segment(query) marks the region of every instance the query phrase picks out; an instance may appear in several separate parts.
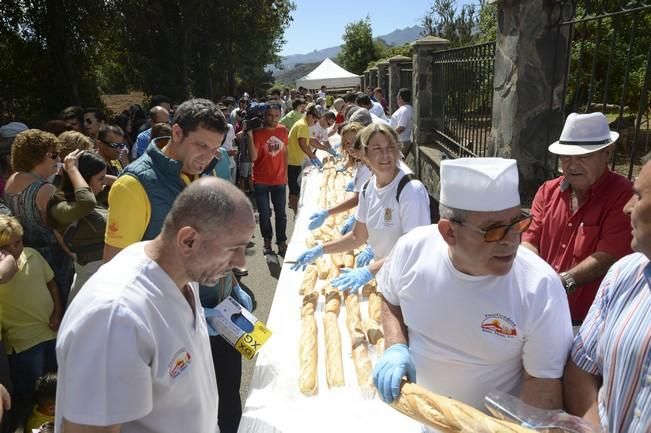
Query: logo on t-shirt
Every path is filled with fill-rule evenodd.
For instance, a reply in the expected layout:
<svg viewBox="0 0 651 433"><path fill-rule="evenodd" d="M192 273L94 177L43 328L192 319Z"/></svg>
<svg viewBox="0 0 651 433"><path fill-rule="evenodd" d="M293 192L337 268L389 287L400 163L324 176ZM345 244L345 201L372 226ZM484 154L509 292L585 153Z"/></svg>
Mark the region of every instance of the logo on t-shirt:
<svg viewBox="0 0 651 433"><path fill-rule="evenodd" d="M384 223L387 224L391 223L392 219L392 209L390 208L385 208L384 215Z"/></svg>
<svg viewBox="0 0 651 433"><path fill-rule="evenodd" d="M268 152L271 156L275 156L283 149L284 145L284 144L282 140L275 136L271 136L265 143L267 154Z"/></svg>
<svg viewBox="0 0 651 433"><path fill-rule="evenodd" d="M169 373L171 378L175 378L181 374L190 364L192 359L191 355L183 348L178 351L174 355L172 360L169 364Z"/></svg>
<svg viewBox="0 0 651 433"><path fill-rule="evenodd" d="M492 334L507 338L512 338L517 336L516 324L510 318L499 313L495 313L493 314L486 314L484 320L482 321L481 328L483 332Z"/></svg>

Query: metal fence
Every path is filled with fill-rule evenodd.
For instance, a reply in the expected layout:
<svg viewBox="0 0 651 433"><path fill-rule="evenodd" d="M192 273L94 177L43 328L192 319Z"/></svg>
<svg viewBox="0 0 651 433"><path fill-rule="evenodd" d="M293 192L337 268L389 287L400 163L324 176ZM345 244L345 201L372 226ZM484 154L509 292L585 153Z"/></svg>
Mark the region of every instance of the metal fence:
<svg viewBox="0 0 651 433"><path fill-rule="evenodd" d="M433 64L432 103L434 118L436 140L452 157L479 156L487 156L487 144L490 133L492 114L493 76L495 49L495 42L490 42L472 46L436 52L433 56Z"/></svg>
<svg viewBox="0 0 651 433"><path fill-rule="evenodd" d="M625 2L613 0L550 0L548 10L548 26L556 31L556 37L567 37L568 48L558 61L564 62L558 70L563 71L562 107L559 114L564 120L570 112L587 112L602 111L608 117L611 129L619 132L620 138L615 145L612 162L612 169L631 178L640 170L642 157L651 151L651 125L650 121L651 101L649 96L651 64L651 0L633 0ZM547 142L551 142L558 131L550 131ZM559 96L550 95L550 111L554 100Z"/></svg>

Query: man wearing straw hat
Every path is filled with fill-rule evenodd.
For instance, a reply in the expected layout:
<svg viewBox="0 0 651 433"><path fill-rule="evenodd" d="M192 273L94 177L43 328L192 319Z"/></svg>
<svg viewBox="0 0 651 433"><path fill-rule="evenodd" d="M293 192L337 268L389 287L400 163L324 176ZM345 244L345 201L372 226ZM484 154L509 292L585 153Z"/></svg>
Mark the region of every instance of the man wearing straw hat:
<svg viewBox="0 0 651 433"><path fill-rule="evenodd" d="M606 117L601 112L587 114L570 114L565 123L560 139L549 146L549 151L558 156L563 175L542 185L535 196L531 210L532 224L522 238L523 245L533 250L552 266L559 275L567 293L573 325L579 327L583 321L593 301L600 282L612 264L618 259L631 252L630 218L621 211L632 194L632 183L626 178L608 169L613 144L619 136L617 132L610 131Z"/></svg>
<svg viewBox="0 0 651 433"><path fill-rule="evenodd" d="M483 410L483 397L493 389L518 393L527 403L544 408L560 408L562 404L561 377L572 339L568 304L559 278L550 266L526 248L520 248L520 237L530 224L530 217L522 213L518 188L518 172L515 160L496 158L464 158L441 162L440 220L438 224L416 228L399 239L377 277L378 286L384 296L382 311L386 350L374 369L374 381L383 400L389 402L398 397L401 377L405 376L433 392L454 398Z"/></svg>

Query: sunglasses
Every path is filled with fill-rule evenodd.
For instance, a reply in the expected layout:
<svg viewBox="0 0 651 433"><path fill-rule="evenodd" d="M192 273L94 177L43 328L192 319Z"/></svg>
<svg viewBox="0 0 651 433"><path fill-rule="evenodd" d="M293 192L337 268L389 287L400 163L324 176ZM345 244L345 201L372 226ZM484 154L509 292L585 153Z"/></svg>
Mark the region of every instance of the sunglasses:
<svg viewBox="0 0 651 433"><path fill-rule="evenodd" d="M59 152L48 152L46 153L51 159L56 160L59 156Z"/></svg>
<svg viewBox="0 0 651 433"><path fill-rule="evenodd" d="M532 221L532 217L528 215L523 215L521 218L508 225L501 225L492 227L485 230L480 228L458 220L450 220L453 222L461 226L466 227L479 233L483 234L485 242L498 242L505 238L508 233L512 230L517 234L521 234L528 229Z"/></svg>
<svg viewBox="0 0 651 433"><path fill-rule="evenodd" d="M125 145L124 143L118 143L116 142L110 143L102 141L102 143L108 146L113 149L119 149L126 146Z"/></svg>

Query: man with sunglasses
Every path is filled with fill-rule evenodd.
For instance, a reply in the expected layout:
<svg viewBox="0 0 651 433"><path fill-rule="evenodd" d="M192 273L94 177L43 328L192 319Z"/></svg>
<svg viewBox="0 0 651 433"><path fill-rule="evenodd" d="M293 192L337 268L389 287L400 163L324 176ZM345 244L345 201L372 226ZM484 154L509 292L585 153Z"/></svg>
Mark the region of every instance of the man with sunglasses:
<svg viewBox="0 0 651 433"><path fill-rule="evenodd" d="M374 381L381 396L388 403L399 396L401 378L405 376L429 390L465 402L483 411L483 397L493 389L518 393L524 401L537 407L553 409L562 407L561 377L572 339L568 305L560 280L550 266L526 248L520 248L520 237L530 223L530 218L522 213L518 188L518 173L515 161L501 158L464 158L441 162L440 221L435 225L419 227L400 238L377 277L378 285L384 296L382 311L386 350L375 366Z"/></svg>
<svg viewBox="0 0 651 433"><path fill-rule="evenodd" d="M522 238L524 245L538 254L553 267L558 274L567 292L573 324L577 328L581 325L595 297L598 287L609 268L618 259L631 252L630 218L621 211L632 194L632 184L627 178L608 169L613 143L618 139L618 133L609 130L607 118L601 113L579 114L573 113L568 116L559 140L549 146L549 151L558 156L563 175L542 185L535 196L531 210L533 222Z"/></svg>
<svg viewBox="0 0 651 433"><path fill-rule="evenodd" d="M112 176L118 176L121 172L128 161L126 158L124 139L124 133L119 126L111 125L104 125L98 131L96 145L97 153L105 160L107 167L106 174Z"/></svg>

